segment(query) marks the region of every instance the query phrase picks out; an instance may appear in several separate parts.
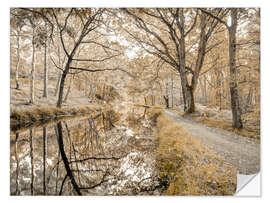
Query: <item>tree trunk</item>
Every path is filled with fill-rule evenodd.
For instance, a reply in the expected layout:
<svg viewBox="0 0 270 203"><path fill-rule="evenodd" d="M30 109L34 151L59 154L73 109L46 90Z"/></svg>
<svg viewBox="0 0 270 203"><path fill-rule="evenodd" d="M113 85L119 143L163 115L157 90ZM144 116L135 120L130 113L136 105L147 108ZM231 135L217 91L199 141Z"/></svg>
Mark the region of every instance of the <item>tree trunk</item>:
<svg viewBox="0 0 270 203"><path fill-rule="evenodd" d="M17 60L15 74L15 81L16 87L14 88L19 89L19 83L18 79L19 71L18 73L20 61L20 38L21 37L17 36Z"/></svg>
<svg viewBox="0 0 270 203"><path fill-rule="evenodd" d="M206 83L205 74L204 77L200 79L201 93L202 99L202 103L205 104L207 103L206 90Z"/></svg>
<svg viewBox="0 0 270 203"><path fill-rule="evenodd" d="M32 135L32 129L30 129L29 141L30 147L30 158L31 162L30 160L31 170L31 178L30 187L31 195L34 195L34 188L33 190L34 186L33 188L34 178L34 173L33 158L33 150Z"/></svg>
<svg viewBox="0 0 270 203"><path fill-rule="evenodd" d="M43 93L43 97L47 98L48 93L47 90L48 73L47 66L47 46L45 41L44 50L44 80Z"/></svg>
<svg viewBox="0 0 270 203"><path fill-rule="evenodd" d="M56 84L54 96L58 96L57 95L59 91L60 83L61 79L61 75L62 75L60 70L59 70L57 82Z"/></svg>
<svg viewBox="0 0 270 203"><path fill-rule="evenodd" d="M34 87L35 89L34 85L35 75L35 49L34 38L34 34L33 32L32 47L32 58L31 67L32 67L31 71L31 75L30 78L31 76L30 87L30 103L34 104L35 102Z"/></svg>
<svg viewBox="0 0 270 203"><path fill-rule="evenodd" d="M163 96L165 101L166 107L167 108L169 108L169 100L168 96Z"/></svg>
<svg viewBox="0 0 270 203"><path fill-rule="evenodd" d="M188 93L187 91L189 99L187 102L188 102L187 105L186 113L191 113L195 112L195 105L194 96L194 92L192 87L188 86Z"/></svg>
<svg viewBox="0 0 270 203"><path fill-rule="evenodd" d="M171 99L172 109L174 105L173 96L173 72L171 75Z"/></svg>
<svg viewBox="0 0 270 203"><path fill-rule="evenodd" d="M156 105L155 104L155 95L151 95L152 101L152 106Z"/></svg>
<svg viewBox="0 0 270 203"><path fill-rule="evenodd" d="M71 91L71 87L73 82L74 74L73 76L70 80L70 81L66 95L63 102L66 102Z"/></svg>
<svg viewBox="0 0 270 203"><path fill-rule="evenodd" d="M248 95L246 101L247 108L246 106L247 109L249 107L252 106L253 91L253 90L252 86L251 88L250 86Z"/></svg>
<svg viewBox="0 0 270 203"><path fill-rule="evenodd" d="M61 76L62 75L61 70L59 70L58 77L55 90L54 96L58 96L57 95L59 92L59 88L60 84ZM58 45L58 63L60 68L64 68L62 67L63 65L61 58L61 51L59 43Z"/></svg>
<svg viewBox="0 0 270 203"><path fill-rule="evenodd" d="M62 74L61 77L59 88L59 92L58 96L57 107L60 108L62 107L63 99L63 95L64 87L65 79L67 75L69 68L65 68L65 69ZM69 64L65 65L68 66L69 66Z"/></svg>
<svg viewBox="0 0 270 203"><path fill-rule="evenodd" d="M185 112L190 113L196 112L195 111L195 106L194 93L196 89L198 83L199 75L201 69L204 61L205 55L206 46L207 42L207 37L205 32L206 22L206 15L204 14L202 14L200 19L201 21L200 39L199 44L198 51L195 68L192 74L192 80L190 85L189 86L187 82L187 94L188 92L187 101L187 108Z"/></svg>
<svg viewBox="0 0 270 203"><path fill-rule="evenodd" d="M233 119L233 127L239 129L243 128L241 117L239 102L239 98L238 94L237 83L236 78L237 80L236 63L236 41L237 21L237 12L238 14L237 8L232 8L231 11L231 25L229 28L229 56L230 76L230 88L231 100L231 104Z"/></svg>
<svg viewBox="0 0 270 203"><path fill-rule="evenodd" d="M179 91L179 107L181 105L183 101L181 100L183 99L182 96L182 91L180 86Z"/></svg>
<svg viewBox="0 0 270 203"><path fill-rule="evenodd" d="M47 134L46 131L46 127L44 127L43 130L43 195L46 195L46 150L47 152L46 147L46 143L47 137L46 139Z"/></svg>
<svg viewBox="0 0 270 203"><path fill-rule="evenodd" d="M188 88L187 90L188 84L186 74L186 62L185 58L186 54L185 47L185 39L184 37L181 37L180 42L179 53L179 65L178 69L180 76L182 89L182 93L184 104L184 111L185 113L188 109L188 106L187 106L189 102L187 101L189 101ZM183 9L181 9L180 12L180 18L181 26L184 28L185 20ZM185 32L184 30L185 29L180 29L181 33L181 36L185 36Z"/></svg>
<svg viewBox="0 0 270 203"><path fill-rule="evenodd" d="M16 133L15 143L15 147L14 151L16 163L16 184L15 195L18 195L19 190L18 186L19 186L18 180L19 176L19 170L20 172L19 167L19 161L17 153L18 143L17 145L18 141L17 143L19 136L19 135L20 134Z"/></svg>
<svg viewBox="0 0 270 203"><path fill-rule="evenodd" d="M71 62L72 62L72 58L73 58L84 36L82 34L72 50L70 55L68 55L68 59L65 66L64 70L62 74L59 87L59 91L57 104L57 108L61 108L63 101L64 86L66 77L69 71Z"/></svg>

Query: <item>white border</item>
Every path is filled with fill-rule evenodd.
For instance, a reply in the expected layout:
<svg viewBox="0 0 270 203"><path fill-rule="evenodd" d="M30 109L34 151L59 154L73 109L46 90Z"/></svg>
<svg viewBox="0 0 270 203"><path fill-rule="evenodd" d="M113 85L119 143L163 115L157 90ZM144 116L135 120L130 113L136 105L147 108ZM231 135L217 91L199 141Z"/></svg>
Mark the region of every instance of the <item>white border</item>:
<svg viewBox="0 0 270 203"><path fill-rule="evenodd" d="M270 9L268 5L269 1L241 0L181 0L165 0L161 1L155 0L138 0L134 1L122 0L115 1L111 0L50 0L43 1L31 0L9 0L7 1L1 1L0 23L1 27L1 65L0 69L1 71L0 78L1 83L0 87L1 97L1 143L1 170L0 174L1 186L0 190L1 194L1 201L5 202L14 201L32 201L47 202L51 200L55 201L72 202L78 200L84 202L88 202L107 201L111 202L115 201L124 202L153 201L173 201L178 202L183 200L190 202L196 201L205 202L213 202L242 201L249 202L269 200L269 184L266 180L270 181L270 170L268 156L270 147L269 146L270 141L269 128L269 121L267 118L270 112L270 101L269 97L270 77L269 56L270 52L269 47L270 43L269 40L270 36L269 29ZM9 190L9 116L9 7L261 7L261 20L262 24L261 28L262 34L261 43L262 57L261 80L262 84L261 88L262 100L261 114L262 138L262 146L263 150L262 155L262 176L264 180L262 186L262 193L263 197L258 199L251 198L221 197L139 197L84 197L80 198L74 197L63 197L55 199L57 197L9 197Z"/></svg>
<svg viewBox="0 0 270 203"><path fill-rule="evenodd" d="M48 0L44 1L28 0L9 0L9 5L17 7L110 7L108 8L115 7L173 7L258 7L260 3L258 1L250 0L226 0L228 1L222 0L164 0L138 0L134 1L122 0L80 0Z"/></svg>

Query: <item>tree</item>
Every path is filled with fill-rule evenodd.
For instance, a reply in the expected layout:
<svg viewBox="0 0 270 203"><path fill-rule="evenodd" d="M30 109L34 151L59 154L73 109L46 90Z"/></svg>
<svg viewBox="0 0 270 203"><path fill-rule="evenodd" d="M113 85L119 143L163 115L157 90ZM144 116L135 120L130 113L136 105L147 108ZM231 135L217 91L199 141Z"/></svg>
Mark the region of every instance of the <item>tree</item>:
<svg viewBox="0 0 270 203"><path fill-rule="evenodd" d="M88 37L90 33L98 28L101 24L103 16L104 9L71 9L64 9L67 15L63 21L63 25L62 25L55 9L52 9L52 13L56 23L59 30L59 34L61 42L64 52L67 57L67 60L65 64L63 69L59 86L59 91L57 105L58 108L61 108L63 101L63 92L64 88L65 80L67 76L70 72L70 70L85 71L94 72L98 71L113 70L111 69L103 69L95 70L87 69L90 67L84 68L71 66L75 62L102 62L110 59L117 56L121 55L118 51L109 47L89 39ZM105 51L107 55L106 57L98 59L91 59L75 58L78 49L81 45L86 43L87 44L95 44L100 46L107 51ZM66 41L65 43L64 37L65 33L68 33L74 41L73 45L70 51L67 50ZM75 30L70 26L71 22L70 17L75 17L76 24L76 28L80 28L81 30L75 33ZM118 53L114 54L108 51L118 52ZM78 33L78 35L75 34Z"/></svg>
<svg viewBox="0 0 270 203"><path fill-rule="evenodd" d="M34 91L35 86L33 85L35 85L34 80L35 82L35 51L36 47L35 40L35 27L33 27L32 34L32 58L31 65L30 82L30 101L28 101L32 104L36 103L35 102L35 98Z"/></svg>
<svg viewBox="0 0 270 203"><path fill-rule="evenodd" d="M181 79L182 93L184 104L184 111L190 113L194 112L195 110L194 92L196 88L199 74L203 64L205 55L212 47L207 48L207 43L219 22L208 17L204 13L200 13L197 9L188 9L178 8L172 9L168 8L160 9L129 9L123 8L124 13L133 18L135 26L141 31L130 31L124 28L123 28L132 38L136 40L139 44L146 52L159 58L169 65L172 68L178 71ZM193 63L188 64L187 55L194 55L194 46L198 46L195 67L192 68ZM196 37L199 32L199 43L195 43L187 48L187 39L190 39L192 35ZM221 19L225 16L227 11L220 9L214 9L214 11ZM197 25L198 17L200 21L200 26ZM191 73L191 81L189 82L190 75ZM188 20L185 16L189 15Z"/></svg>
<svg viewBox="0 0 270 203"><path fill-rule="evenodd" d="M238 21L238 8L230 8L230 15L231 21L230 26L224 21L218 17L211 13L203 9L200 10L213 18L218 20L220 22L225 25L228 31L229 37L229 57L230 77L230 86L231 104L233 119L233 127L239 129L243 128L243 124L242 124L240 108L238 91L237 86L237 76L236 55L236 36Z"/></svg>
<svg viewBox="0 0 270 203"><path fill-rule="evenodd" d="M26 17L21 18L26 14L22 13L21 13L14 9L12 9L10 10L11 16L10 21L10 25L12 29L11 32L11 36L17 37L16 38L16 55L17 59L16 60L15 79L15 89L19 89L20 85L19 84L19 70L21 58L20 54L21 48L21 38L22 28L26 25L25 18Z"/></svg>
<svg viewBox="0 0 270 203"><path fill-rule="evenodd" d="M19 78L18 80L19 74L20 58L20 34L21 28L19 28L16 34L17 48L16 46L17 59L16 63L15 76L15 86L16 84L15 88L18 89L19 89Z"/></svg>

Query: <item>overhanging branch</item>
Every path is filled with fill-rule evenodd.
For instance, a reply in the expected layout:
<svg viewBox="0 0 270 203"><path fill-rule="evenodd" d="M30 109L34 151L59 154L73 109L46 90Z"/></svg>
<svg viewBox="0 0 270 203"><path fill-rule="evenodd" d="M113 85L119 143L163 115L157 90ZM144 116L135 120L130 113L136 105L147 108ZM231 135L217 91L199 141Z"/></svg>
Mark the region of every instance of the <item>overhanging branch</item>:
<svg viewBox="0 0 270 203"><path fill-rule="evenodd" d="M112 58L122 55L122 53L114 55L101 59L86 59L72 58L73 61L79 61L94 62L103 62Z"/></svg>
<svg viewBox="0 0 270 203"><path fill-rule="evenodd" d="M96 72L111 71L121 71L129 75L130 77L134 78L136 77L127 71L123 69L119 68L112 68L96 69L92 69L77 67L70 67L70 69L75 70L85 71L90 72Z"/></svg>

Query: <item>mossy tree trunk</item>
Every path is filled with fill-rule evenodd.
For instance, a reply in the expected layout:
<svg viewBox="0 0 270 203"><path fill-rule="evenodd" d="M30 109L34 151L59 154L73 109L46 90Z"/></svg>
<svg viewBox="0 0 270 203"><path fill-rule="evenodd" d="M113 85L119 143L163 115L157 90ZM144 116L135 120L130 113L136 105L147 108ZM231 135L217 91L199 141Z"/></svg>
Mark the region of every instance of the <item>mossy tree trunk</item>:
<svg viewBox="0 0 270 203"><path fill-rule="evenodd" d="M242 124L240 108L239 103L239 98L237 86L237 77L236 56L236 39L237 25L237 21L238 9L236 8L232 8L231 11L231 25L229 28L229 57L230 77L230 88L231 100L231 104L233 119L233 127L239 129L243 128L243 124Z"/></svg>

